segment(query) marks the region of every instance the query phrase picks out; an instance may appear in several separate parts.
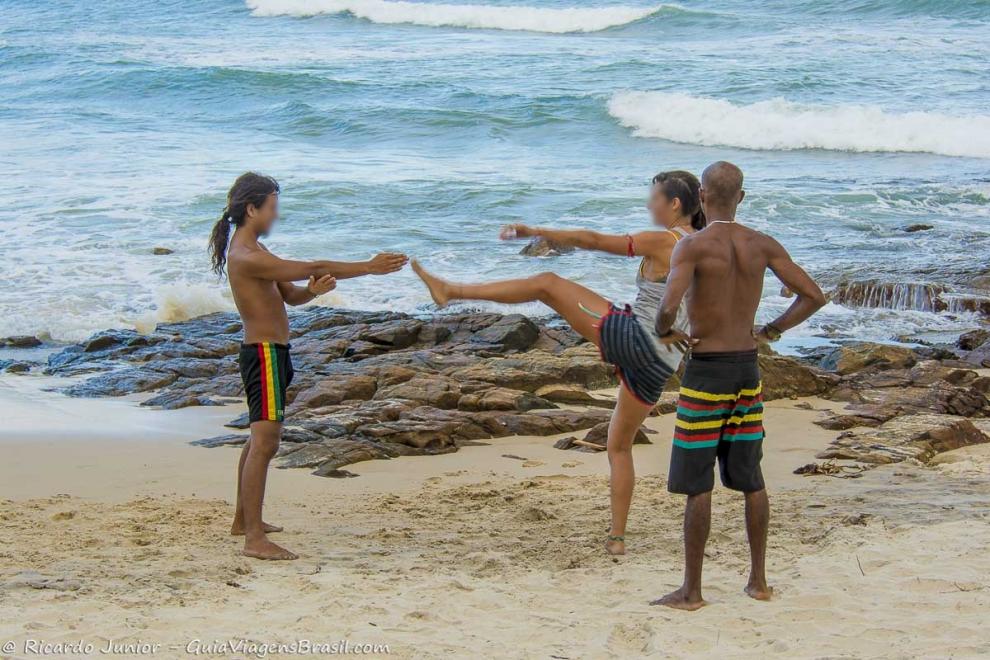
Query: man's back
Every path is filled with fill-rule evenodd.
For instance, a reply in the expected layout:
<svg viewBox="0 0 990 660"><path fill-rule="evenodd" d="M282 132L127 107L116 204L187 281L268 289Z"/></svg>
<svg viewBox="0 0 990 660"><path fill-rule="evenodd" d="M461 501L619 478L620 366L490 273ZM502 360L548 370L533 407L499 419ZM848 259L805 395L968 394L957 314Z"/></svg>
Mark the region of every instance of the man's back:
<svg viewBox="0 0 990 660"><path fill-rule="evenodd" d="M692 337L698 340L694 350L702 352L735 351L751 349L756 345L752 332L757 308L761 298L765 272L768 265L766 235L734 223L716 223L686 239L684 247L694 265L694 276L688 293L687 308Z"/></svg>

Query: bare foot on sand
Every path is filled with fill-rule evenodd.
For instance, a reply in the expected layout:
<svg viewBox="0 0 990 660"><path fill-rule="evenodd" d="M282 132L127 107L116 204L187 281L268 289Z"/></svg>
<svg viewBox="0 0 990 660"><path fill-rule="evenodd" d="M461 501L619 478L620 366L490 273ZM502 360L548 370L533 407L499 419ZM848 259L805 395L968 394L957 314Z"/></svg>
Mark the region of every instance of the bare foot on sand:
<svg viewBox="0 0 990 660"><path fill-rule="evenodd" d="M699 609L707 604L701 597L700 594L692 595L688 595L683 587L656 600L651 601L650 605L659 605L681 610L694 611Z"/></svg>
<svg viewBox="0 0 990 660"><path fill-rule="evenodd" d="M235 521L232 526L230 534L233 536L245 536L245 531L242 522ZM266 523L262 523L265 534L281 532L283 531L283 527Z"/></svg>
<svg viewBox="0 0 990 660"><path fill-rule="evenodd" d="M772 599L773 593L773 588L766 585L765 583L761 585L750 583L744 588L744 592L753 599L763 601L768 601Z"/></svg>
<svg viewBox="0 0 990 660"><path fill-rule="evenodd" d="M605 544L605 550L611 555L616 556L625 554L625 546L624 539L609 536Z"/></svg>
<svg viewBox="0 0 990 660"><path fill-rule="evenodd" d="M440 308L445 307L449 300L448 287L447 283L429 273L421 266L417 260L413 259L411 263L412 268L417 275L426 284L435 303Z"/></svg>
<svg viewBox="0 0 990 660"><path fill-rule="evenodd" d="M270 541L264 537L259 540L246 540L242 555L264 560L293 560L298 559L298 555Z"/></svg>

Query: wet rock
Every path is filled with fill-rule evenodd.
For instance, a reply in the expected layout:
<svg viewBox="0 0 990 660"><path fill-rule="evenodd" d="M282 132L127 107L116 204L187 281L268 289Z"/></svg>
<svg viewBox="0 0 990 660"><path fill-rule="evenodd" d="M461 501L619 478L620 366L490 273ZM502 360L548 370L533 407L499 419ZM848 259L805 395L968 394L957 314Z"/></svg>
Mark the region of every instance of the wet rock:
<svg viewBox="0 0 990 660"><path fill-rule="evenodd" d="M936 312L946 311L950 307L944 296L950 289L940 284L901 282L885 282L873 280L853 281L840 283L830 294L831 300L836 303L854 307L879 308Z"/></svg>
<svg viewBox="0 0 990 660"><path fill-rule="evenodd" d="M961 349L967 351L971 351L980 347L990 339L990 330L982 329L977 329L965 333L960 336L957 341L957 346Z"/></svg>
<svg viewBox="0 0 990 660"><path fill-rule="evenodd" d="M166 392L146 400L140 404L146 407L156 407L166 410L172 410L196 406L217 406L224 405L224 402L209 396L185 393L187 392Z"/></svg>
<svg viewBox="0 0 990 660"><path fill-rule="evenodd" d="M971 364L982 367L990 368L990 331L979 329L963 334L958 340L957 345L966 352L964 359Z"/></svg>
<svg viewBox="0 0 990 660"><path fill-rule="evenodd" d="M17 348L31 348L41 346L43 342L36 337L32 336L10 336L12 337L0 338L0 347Z"/></svg>
<svg viewBox="0 0 990 660"><path fill-rule="evenodd" d="M918 223L916 224L912 224L905 227L904 231L908 233L913 233L922 231L926 231L934 229L934 226L928 224Z"/></svg>
<svg viewBox="0 0 990 660"><path fill-rule="evenodd" d="M842 345L834 350L821 362L822 368L835 371L841 375L851 374L872 366L878 368L904 368L913 366L917 361L917 357L911 349L897 346L864 342Z"/></svg>
<svg viewBox="0 0 990 660"><path fill-rule="evenodd" d="M32 369L33 365L32 363L24 361L10 360L0 360L0 372L19 374L27 373Z"/></svg>
<svg viewBox="0 0 990 660"><path fill-rule="evenodd" d="M159 389L176 381L178 377L174 372L162 372L146 368L127 368L102 374L64 389L63 392L73 397L115 397L130 394L150 391Z"/></svg>
<svg viewBox="0 0 990 660"><path fill-rule="evenodd" d="M246 434L229 434L227 435L218 436L192 441L190 444L203 447L240 446L246 443L250 436Z"/></svg>
<svg viewBox="0 0 990 660"><path fill-rule="evenodd" d="M571 246L567 246L543 237L535 237L525 246L520 250L519 254L525 256L532 256L536 257L549 256L560 256L560 255L574 252L575 248Z"/></svg>
<svg viewBox="0 0 990 660"><path fill-rule="evenodd" d="M173 254L174 250L164 247L154 247L152 250L152 254L158 256L163 256Z"/></svg>
<svg viewBox="0 0 990 660"><path fill-rule="evenodd" d="M975 444L990 442L990 437L974 426L970 420L960 416L931 414L916 414L894 418L875 429L858 432L849 431L840 435L829 448L816 456L823 459L848 459L873 464L895 463L908 459L928 462L935 454Z"/></svg>

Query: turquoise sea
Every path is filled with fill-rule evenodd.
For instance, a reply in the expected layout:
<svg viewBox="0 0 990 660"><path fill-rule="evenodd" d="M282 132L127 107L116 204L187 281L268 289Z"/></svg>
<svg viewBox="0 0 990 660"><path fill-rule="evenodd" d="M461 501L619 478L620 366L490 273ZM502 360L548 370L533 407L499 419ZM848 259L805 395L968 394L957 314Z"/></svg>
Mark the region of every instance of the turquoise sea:
<svg viewBox="0 0 990 660"><path fill-rule="evenodd" d="M153 327L154 323L232 307L224 285L209 273L205 242L234 176L249 168L271 174L282 182L282 221L268 243L275 252L299 258L360 259L379 249L407 251L443 275L474 280L555 270L620 301L632 295L635 262L588 252L541 260L519 256L520 244L497 241L498 226L514 221L624 233L647 227L644 200L651 175L666 168L699 171L714 159L730 159L745 169L748 194L740 219L779 238L828 289L845 279L945 285L961 293L990 268L990 3L986 0L686 0L676 5L631 1L477 0L485 4L341 0L1 0L0 10L0 265L0 336L31 333L67 342L108 327ZM831 304L799 334L883 338L956 332L977 325L978 316L961 310L867 309ZM325 302L359 308L427 311L430 299L410 272L395 277L347 280ZM769 280L762 315L767 318L788 303ZM910 293L891 306L917 308ZM903 228L921 223L933 229L908 234ZM169 247L175 254L154 257L155 246Z"/></svg>

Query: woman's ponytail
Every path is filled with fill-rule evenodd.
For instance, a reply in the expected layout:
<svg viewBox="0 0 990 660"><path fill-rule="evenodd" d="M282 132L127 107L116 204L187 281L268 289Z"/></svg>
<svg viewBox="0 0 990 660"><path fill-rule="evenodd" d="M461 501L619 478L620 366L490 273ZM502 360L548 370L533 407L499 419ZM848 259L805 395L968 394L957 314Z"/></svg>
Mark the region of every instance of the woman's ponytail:
<svg viewBox="0 0 990 660"><path fill-rule="evenodd" d="M707 225L707 219L703 209L699 203L698 210L691 216L691 225L693 229L698 230L704 229Z"/></svg>

